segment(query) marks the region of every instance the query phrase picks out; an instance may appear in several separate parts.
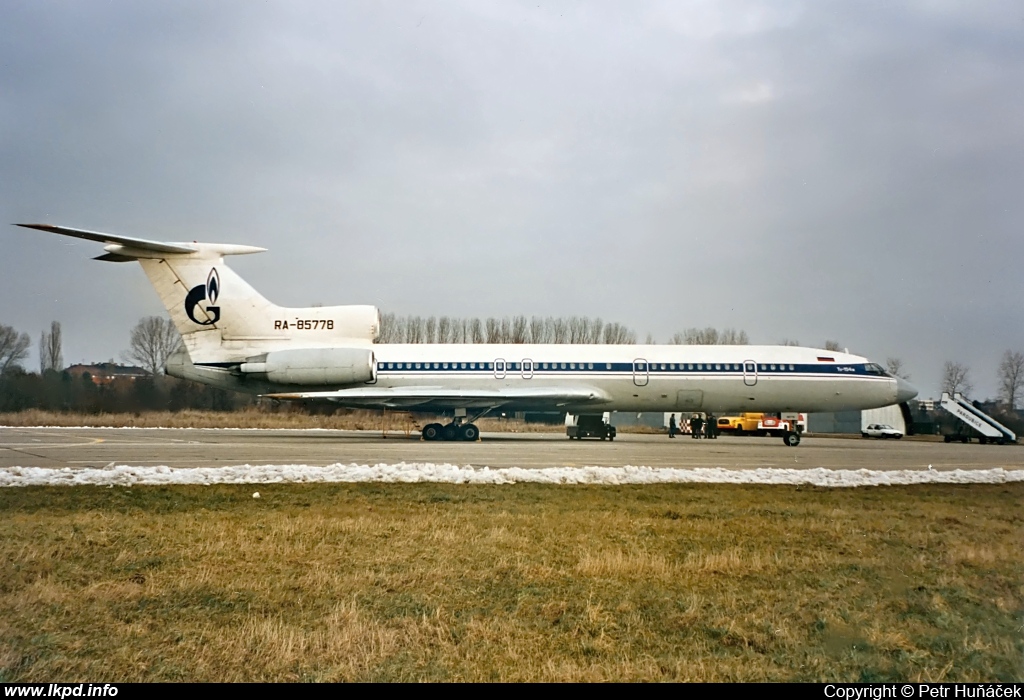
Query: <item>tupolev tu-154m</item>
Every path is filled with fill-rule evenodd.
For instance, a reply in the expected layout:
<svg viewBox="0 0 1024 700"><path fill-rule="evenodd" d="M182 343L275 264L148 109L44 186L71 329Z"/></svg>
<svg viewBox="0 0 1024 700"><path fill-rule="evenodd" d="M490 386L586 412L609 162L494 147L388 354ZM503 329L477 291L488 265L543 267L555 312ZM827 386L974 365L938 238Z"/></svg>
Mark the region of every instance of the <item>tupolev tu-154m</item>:
<svg viewBox="0 0 1024 700"><path fill-rule="evenodd" d="M225 264L225 256L264 252L263 248L234 244L162 242L43 224L17 225L106 244L99 261L140 263L180 333L184 346L167 360L166 373L225 389L284 399L331 401L346 407L453 413L455 417L449 424L431 423L422 429L427 440L477 440L480 433L474 421L492 410L565 412L592 417L611 411L720 413L727 411L796 412L861 410L906 402L918 394L914 387L865 358L847 353L792 346L750 346L503 344L375 344L381 322L377 308L365 305L283 308L268 301ZM783 441L792 447L800 443L799 433L787 431Z"/></svg>

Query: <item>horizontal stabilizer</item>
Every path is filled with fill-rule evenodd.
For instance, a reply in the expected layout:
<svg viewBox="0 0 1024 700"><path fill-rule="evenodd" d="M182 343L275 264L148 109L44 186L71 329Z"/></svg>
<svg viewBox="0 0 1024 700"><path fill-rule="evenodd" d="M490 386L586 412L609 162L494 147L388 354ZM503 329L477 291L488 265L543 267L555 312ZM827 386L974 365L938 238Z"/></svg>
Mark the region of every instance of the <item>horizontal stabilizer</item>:
<svg viewBox="0 0 1024 700"><path fill-rule="evenodd" d="M94 259L111 262L122 262L144 258L161 258L167 255L193 255L203 257L213 257L263 252L267 249L253 246L232 244L163 242L93 231L43 224L14 224L20 227L29 228L107 244L106 250L108 254Z"/></svg>
<svg viewBox="0 0 1024 700"><path fill-rule="evenodd" d="M79 229L70 228L45 224L15 224L16 226L44 231L102 243L118 245L135 249L161 253L184 254L197 252L197 248L189 247L183 244L158 242L150 240Z"/></svg>

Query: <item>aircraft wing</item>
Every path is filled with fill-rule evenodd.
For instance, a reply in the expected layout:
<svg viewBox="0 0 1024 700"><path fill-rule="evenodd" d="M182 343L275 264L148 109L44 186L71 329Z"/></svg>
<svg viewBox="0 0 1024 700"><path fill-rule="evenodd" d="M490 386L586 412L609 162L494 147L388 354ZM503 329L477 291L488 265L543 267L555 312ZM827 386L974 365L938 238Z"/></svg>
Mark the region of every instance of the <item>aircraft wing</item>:
<svg viewBox="0 0 1024 700"><path fill-rule="evenodd" d="M442 409L461 408L495 408L510 405L524 409L555 411L566 405L592 404L597 405L610 401L610 397L597 389L586 387L549 387L506 389L456 389L433 386L388 388L364 387L327 391L291 392L267 394L270 398L291 400L308 399L328 400L350 407L416 408L420 410L432 408Z"/></svg>

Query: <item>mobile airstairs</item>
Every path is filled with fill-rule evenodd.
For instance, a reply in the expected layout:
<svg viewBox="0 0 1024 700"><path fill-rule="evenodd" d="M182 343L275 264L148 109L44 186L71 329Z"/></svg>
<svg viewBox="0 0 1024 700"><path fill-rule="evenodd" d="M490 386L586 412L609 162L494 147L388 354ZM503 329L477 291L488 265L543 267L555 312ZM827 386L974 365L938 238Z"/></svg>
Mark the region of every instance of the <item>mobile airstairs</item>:
<svg viewBox="0 0 1024 700"><path fill-rule="evenodd" d="M983 444L990 443L1004 444L1008 442L1017 442L1017 437L1014 432L980 410L958 393L951 395L944 392L941 397L941 407L980 434L978 441ZM971 436L967 433L945 436L945 442L957 441L969 442Z"/></svg>

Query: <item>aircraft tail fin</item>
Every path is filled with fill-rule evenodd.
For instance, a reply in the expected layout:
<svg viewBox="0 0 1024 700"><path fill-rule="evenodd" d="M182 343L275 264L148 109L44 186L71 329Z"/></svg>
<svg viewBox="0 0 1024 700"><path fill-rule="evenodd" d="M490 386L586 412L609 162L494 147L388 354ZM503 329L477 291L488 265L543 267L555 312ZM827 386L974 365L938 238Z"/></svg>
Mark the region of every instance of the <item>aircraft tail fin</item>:
<svg viewBox="0 0 1024 700"><path fill-rule="evenodd" d="M271 303L225 264L224 256L264 252L264 248L232 244L163 242L43 224L17 224L23 227L104 243L106 253L95 259L110 262L139 262L175 324L192 361L197 364L234 364L277 349L301 347L324 347L371 344L379 330L379 312L373 306L351 306L284 308Z"/></svg>

